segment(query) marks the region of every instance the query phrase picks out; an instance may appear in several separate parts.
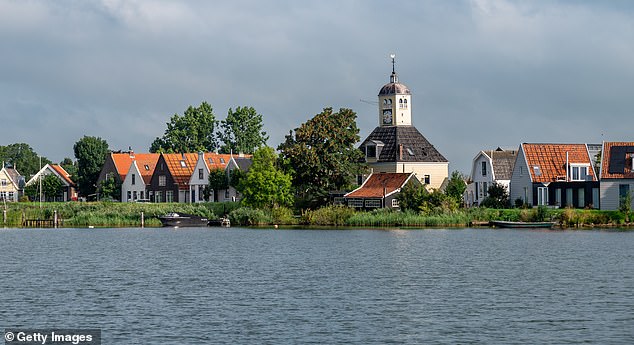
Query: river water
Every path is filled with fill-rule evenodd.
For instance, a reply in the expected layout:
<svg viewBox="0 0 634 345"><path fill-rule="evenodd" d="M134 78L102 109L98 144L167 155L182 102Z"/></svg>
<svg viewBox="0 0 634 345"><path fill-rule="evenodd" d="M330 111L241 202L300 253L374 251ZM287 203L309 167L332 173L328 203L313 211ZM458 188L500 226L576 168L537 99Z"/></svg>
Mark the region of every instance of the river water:
<svg viewBox="0 0 634 345"><path fill-rule="evenodd" d="M347 230L159 229L0 229L0 327L102 328L103 344L571 344L634 344L634 232L602 231L535 231L478 229L388 230Z"/></svg>

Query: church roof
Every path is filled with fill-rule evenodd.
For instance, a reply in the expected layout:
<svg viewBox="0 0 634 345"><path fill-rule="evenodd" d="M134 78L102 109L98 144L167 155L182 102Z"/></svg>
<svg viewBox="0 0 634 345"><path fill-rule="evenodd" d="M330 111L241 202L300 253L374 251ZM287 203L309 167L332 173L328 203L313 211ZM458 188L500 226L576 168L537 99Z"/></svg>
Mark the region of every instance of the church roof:
<svg viewBox="0 0 634 345"><path fill-rule="evenodd" d="M402 94L412 94L407 86L403 84L398 82L398 78L395 72L393 71L390 79L390 83L385 84L379 91L379 96L385 95Z"/></svg>
<svg viewBox="0 0 634 345"><path fill-rule="evenodd" d="M398 161L405 162L449 162L414 126L389 126L387 127L377 127L366 139L361 145L361 147L365 146L369 141L378 141L384 143L376 162L394 162Z"/></svg>

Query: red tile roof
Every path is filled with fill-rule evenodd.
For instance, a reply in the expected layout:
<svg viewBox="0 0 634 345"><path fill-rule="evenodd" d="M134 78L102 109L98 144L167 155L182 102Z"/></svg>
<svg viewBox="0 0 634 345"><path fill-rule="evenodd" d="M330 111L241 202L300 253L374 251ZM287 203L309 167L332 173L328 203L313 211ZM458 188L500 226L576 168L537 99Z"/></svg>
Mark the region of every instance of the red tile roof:
<svg viewBox="0 0 634 345"><path fill-rule="evenodd" d="M66 181L69 185L74 186L75 184L70 177L70 176L60 165L56 165L52 164L50 165L49 165L60 177Z"/></svg>
<svg viewBox="0 0 634 345"><path fill-rule="evenodd" d="M603 144L601 168L601 179L630 179L634 178L633 160L634 158L634 142L604 142Z"/></svg>
<svg viewBox="0 0 634 345"><path fill-rule="evenodd" d="M370 175L370 176L361 187L345 195L348 198L381 198L394 192L403 187L404 185L413 174L414 173L378 173Z"/></svg>
<svg viewBox="0 0 634 345"><path fill-rule="evenodd" d="M156 165L159 158L160 154L156 153L110 153L118 174L123 182L128 172L133 161L137 160L137 165L141 173L146 184L150 182L146 177L145 172L149 172L149 176L150 180L153 173ZM150 169L146 170L143 166L148 165Z"/></svg>
<svg viewBox="0 0 634 345"><path fill-rule="evenodd" d="M554 182L562 178L566 178L566 163L571 164L587 164L592 167L592 161L589 156L587 148L585 144L530 144L524 143L522 146L528 167L533 182ZM598 181L592 168L586 173L592 177L593 181Z"/></svg>
<svg viewBox="0 0 634 345"><path fill-rule="evenodd" d="M163 154L167 167L171 174L175 182L181 190L189 190L189 182L198 158L198 153L165 153Z"/></svg>
<svg viewBox="0 0 634 345"><path fill-rule="evenodd" d="M230 154L207 153L205 153L204 156L205 163L210 171L218 169L224 170L229 162L231 158Z"/></svg>

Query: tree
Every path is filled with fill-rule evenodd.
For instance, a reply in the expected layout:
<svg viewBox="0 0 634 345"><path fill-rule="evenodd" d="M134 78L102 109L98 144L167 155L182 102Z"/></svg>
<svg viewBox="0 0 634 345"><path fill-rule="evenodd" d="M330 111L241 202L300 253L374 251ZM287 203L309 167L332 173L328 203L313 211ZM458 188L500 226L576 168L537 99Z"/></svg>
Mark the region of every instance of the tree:
<svg viewBox="0 0 634 345"><path fill-rule="evenodd" d="M64 158L64 160L59 164L71 177L71 179L75 179L77 175L77 167L76 162L74 162L69 158Z"/></svg>
<svg viewBox="0 0 634 345"><path fill-rule="evenodd" d="M335 190L339 190L349 187L354 182L354 178L365 170L362 152L354 146L359 140L359 130L356 124L356 113L349 109L342 108L337 112L333 112L332 108L326 108L318 114L287 135L285 141L278 148L283 159L286 163L286 170L293 173L293 185L306 206L313 208L326 204L328 200L328 193Z"/></svg>
<svg viewBox="0 0 634 345"><path fill-rule="evenodd" d="M42 192L46 201L55 201L57 196L59 196L62 192L62 188L63 186L61 181L55 176L49 174L42 178Z"/></svg>
<svg viewBox="0 0 634 345"><path fill-rule="evenodd" d="M429 194L423 185L416 185L409 183L401 189L401 191L396 198L398 199L399 203L399 207L403 210L411 210L418 211L425 200L426 196Z"/></svg>
<svg viewBox="0 0 634 345"><path fill-rule="evenodd" d="M293 200L291 189L291 177L276 166L277 156L272 147L263 146L256 150L253 157L253 163L245 177L241 178L237 189L243 196L242 203L247 206L258 208L271 207L288 206L292 204Z"/></svg>
<svg viewBox="0 0 634 345"><path fill-rule="evenodd" d="M466 189L466 185L464 176L460 172L456 170L456 171L452 172L451 176L446 187L445 192L447 195L458 201L463 199L463 194Z"/></svg>
<svg viewBox="0 0 634 345"><path fill-rule="evenodd" d="M103 200L121 200L121 187L122 183L118 179L111 175L110 175L101 183L98 189L99 198Z"/></svg>
<svg viewBox="0 0 634 345"><path fill-rule="evenodd" d="M0 161L11 164L17 171L28 179L31 176L37 173L40 169L40 157L27 143L16 143L5 146L0 146ZM42 157L42 166L43 166L52 162L44 157Z"/></svg>
<svg viewBox="0 0 634 345"><path fill-rule="evenodd" d="M208 181L209 181L208 186L205 193L205 198L212 196L211 193L213 193L213 199L214 202L218 200L218 191L229 188L229 178L226 173L224 169L215 169L210 171Z"/></svg>
<svg viewBox="0 0 634 345"><path fill-rule="evenodd" d="M98 137L85 136L74 144L74 153L77 160L77 179L73 181L78 184L79 193L84 196L90 195L96 193L96 184L107 155L109 151L108 144L106 141Z"/></svg>
<svg viewBox="0 0 634 345"><path fill-rule="evenodd" d="M217 139L215 136L215 129L218 122L213 114L213 110L210 104L203 101L199 107L189 106L181 117L177 113L172 116L163 136L155 139L150 148L150 152L174 152L178 153L191 152L209 152L214 151L218 148Z"/></svg>
<svg viewBox="0 0 634 345"><path fill-rule="evenodd" d="M231 152L238 153L245 153L252 154L258 147L265 145L269 137L263 129L262 115L257 113L253 107L237 107L234 112L230 107L226 119L221 121L220 125L221 129L218 133L218 137L223 143L221 148L221 152L226 154Z"/></svg>
<svg viewBox="0 0 634 345"><path fill-rule="evenodd" d="M510 202L508 192L506 188L502 185L496 182L487 189L488 195L481 203L480 206L482 207L495 208L499 209L509 207ZM520 205L524 203L520 201Z"/></svg>

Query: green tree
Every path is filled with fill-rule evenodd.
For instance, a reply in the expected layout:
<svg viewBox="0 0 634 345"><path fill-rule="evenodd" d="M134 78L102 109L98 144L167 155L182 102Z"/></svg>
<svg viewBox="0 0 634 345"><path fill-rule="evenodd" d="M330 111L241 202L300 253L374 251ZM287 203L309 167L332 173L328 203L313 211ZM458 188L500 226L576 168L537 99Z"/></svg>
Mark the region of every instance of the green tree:
<svg viewBox="0 0 634 345"><path fill-rule="evenodd" d="M420 210L420 207L424 202L426 198L429 193L428 192L423 185L415 185L410 183L403 187L397 198L399 202L399 207L403 210L411 210L416 211Z"/></svg>
<svg viewBox="0 0 634 345"><path fill-rule="evenodd" d="M56 201L56 199L62 192L62 187L63 187L62 183L56 176L50 175L46 175L42 180L42 192L46 201Z"/></svg>
<svg viewBox="0 0 634 345"><path fill-rule="evenodd" d="M13 167L28 180L31 176L37 173L40 169L40 157L27 143L16 143L5 146L0 146L0 161L8 163ZM41 163L43 166L52 162L43 156Z"/></svg>
<svg viewBox="0 0 634 345"><path fill-rule="evenodd" d="M506 188L502 185L496 182L487 189L488 195L480 204L481 207L496 208L498 209L503 208L508 208L510 204L509 195Z"/></svg>
<svg viewBox="0 0 634 345"><path fill-rule="evenodd" d="M456 170L457 171L453 171L446 187L445 192L447 196L451 197L455 200L463 200L463 194L466 189L466 185L464 176L460 172Z"/></svg>
<svg viewBox="0 0 634 345"><path fill-rule="evenodd" d="M220 131L218 131L218 137L222 142L221 153L244 153L251 154L259 147L266 144L269 136L263 130L263 120L262 115L258 113L253 107L237 107L234 112L230 107L226 119L221 121L220 126Z"/></svg>
<svg viewBox="0 0 634 345"><path fill-rule="evenodd" d="M183 115L174 114L168 123L163 137L157 137L151 145L150 152L174 152L178 153L191 152L208 152L215 151L218 147L215 131L218 122L216 119L210 104L203 101L199 107L188 106Z"/></svg>
<svg viewBox="0 0 634 345"><path fill-rule="evenodd" d="M212 196L211 193L213 193L213 199L214 202L218 201L218 191L229 188L229 178L226 173L224 169L215 169L210 171L208 180L209 182L207 187L204 191L206 199Z"/></svg>
<svg viewBox="0 0 634 345"><path fill-rule="evenodd" d="M85 136L74 144L74 153L77 160L77 179L73 181L78 184L79 193L84 196L90 195L96 193L96 184L107 155L109 151L108 144L106 141L98 137Z"/></svg>
<svg viewBox="0 0 634 345"><path fill-rule="evenodd" d="M241 179L237 189L243 196L242 203L247 206L258 208L269 207L289 206L293 203L293 198L291 188L291 177L276 166L277 156L273 148L265 146L258 148L254 153L253 162L248 173Z"/></svg>
<svg viewBox="0 0 634 345"><path fill-rule="evenodd" d="M63 158L65 159L61 161L59 165L71 176L71 180L75 179L77 175L77 166L76 162L73 162L71 158Z"/></svg>
<svg viewBox="0 0 634 345"><path fill-rule="evenodd" d="M328 202L328 192L343 189L350 187L354 182L354 177L365 171L362 152L354 146L359 140L359 130L356 124L356 113L349 109L342 108L337 112L333 112L332 108L327 108L287 135L285 140L278 148L286 165L286 170L293 173L293 184L302 202L302 206L314 208L324 205Z"/></svg>
<svg viewBox="0 0 634 345"><path fill-rule="evenodd" d="M111 175L109 175L100 185L97 191L101 200L121 200L121 183L118 179Z"/></svg>

